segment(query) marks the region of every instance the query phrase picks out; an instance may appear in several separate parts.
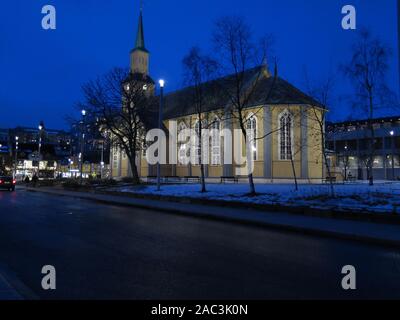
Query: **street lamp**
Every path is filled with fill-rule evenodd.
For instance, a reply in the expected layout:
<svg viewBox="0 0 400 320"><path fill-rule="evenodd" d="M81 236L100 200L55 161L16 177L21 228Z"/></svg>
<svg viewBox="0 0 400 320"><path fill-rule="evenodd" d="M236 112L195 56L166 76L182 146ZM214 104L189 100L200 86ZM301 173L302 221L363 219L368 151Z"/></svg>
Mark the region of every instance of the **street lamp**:
<svg viewBox="0 0 400 320"><path fill-rule="evenodd" d="M80 184L82 184L83 180L83 162L84 144L85 139L84 126L85 118L86 114L86 110L82 110L81 112L82 116L81 127L81 149L79 157L80 165Z"/></svg>
<svg viewBox="0 0 400 320"><path fill-rule="evenodd" d="M41 153L42 139L42 132L43 128L42 124L39 124L38 128L39 130L39 137L38 154L38 174L39 176L40 164Z"/></svg>
<svg viewBox="0 0 400 320"><path fill-rule="evenodd" d="M15 148L15 155L14 172L14 179L16 179L17 169L17 160L18 162L17 158L19 142L18 143L19 138L17 135L15 138L16 147Z"/></svg>
<svg viewBox="0 0 400 320"><path fill-rule="evenodd" d="M100 178L102 181L103 177L103 172L105 163L104 162L104 142L106 141L102 140L101 147L101 155L100 172Z"/></svg>
<svg viewBox="0 0 400 320"><path fill-rule="evenodd" d="M159 109L158 128L160 130L162 130L162 117L164 98L164 91L165 81L162 79L159 80L160 92L160 100ZM160 141L158 141L158 145L159 145L158 149L158 153L157 172L157 191L161 191L161 173L160 154Z"/></svg>
<svg viewBox="0 0 400 320"><path fill-rule="evenodd" d="M392 153L391 157L392 167L392 179L395 180L395 174L394 157L394 134L396 133L392 130L391 132L390 130L391 142L391 146L392 152L390 153Z"/></svg>
<svg viewBox="0 0 400 320"><path fill-rule="evenodd" d="M348 158L348 145L345 145L344 149L345 149L344 166L345 172L344 176L344 180L347 181L348 176L347 178L348 163L349 159Z"/></svg>

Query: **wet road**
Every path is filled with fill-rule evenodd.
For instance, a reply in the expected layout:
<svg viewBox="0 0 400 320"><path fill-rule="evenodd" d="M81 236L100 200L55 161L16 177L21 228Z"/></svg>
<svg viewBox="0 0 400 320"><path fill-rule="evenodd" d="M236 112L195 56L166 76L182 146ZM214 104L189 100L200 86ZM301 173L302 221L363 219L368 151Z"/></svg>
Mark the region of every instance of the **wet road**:
<svg viewBox="0 0 400 320"><path fill-rule="evenodd" d="M9 269L40 298L47 299L241 299L318 298L400 298L400 255L398 250L366 245L354 242L306 236L220 222L203 220L132 208L111 206L83 200L22 191L14 193L0 192L0 263ZM352 292L341 290L341 270L344 265L355 265L357 272L357 290ZM44 292L41 287L41 270L44 265L54 265L57 271L57 290Z"/></svg>

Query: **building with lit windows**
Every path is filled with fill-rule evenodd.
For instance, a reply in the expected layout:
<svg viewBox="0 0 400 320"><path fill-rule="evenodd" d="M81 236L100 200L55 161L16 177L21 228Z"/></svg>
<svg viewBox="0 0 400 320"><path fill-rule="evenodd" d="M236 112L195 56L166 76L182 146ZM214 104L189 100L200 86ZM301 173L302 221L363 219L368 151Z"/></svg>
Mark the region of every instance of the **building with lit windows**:
<svg viewBox="0 0 400 320"><path fill-rule="evenodd" d="M321 182L324 174L322 155L321 131L316 118L322 119L322 113L326 111L319 103L280 77L275 81L265 64L246 71L243 76L249 88L256 77L259 83L251 106L245 112L247 129L251 145L252 158L254 162L254 178L259 181L277 181L293 179L295 170L298 179L305 182ZM205 117L212 131L207 152L209 158L205 167L206 178L217 179L223 176L236 177L246 176L246 168L236 161L235 153L244 156L243 136L235 137L230 145L232 157L231 161L226 161L224 137L217 131L238 129L238 123L233 119L227 119L225 111L230 101L221 101L217 104L204 106ZM169 128L170 122L175 121L178 132L190 128L198 131L199 125L195 108L189 102L190 88L184 88L166 95L164 110L162 117L165 128ZM200 177L198 143L180 143L176 140L176 152L177 163L162 166L162 176L177 177ZM144 79L151 85L155 85L149 75L149 52L145 46L142 13L140 13L139 23L135 47L131 52L131 70L132 76ZM131 173L129 162L123 151L113 146L110 160L113 178L129 177ZM156 172L155 166L147 164L144 151L136 157L139 174L142 178L154 176ZM268 101L265 101L265 94L269 89L274 86ZM190 153L192 159L188 164L183 161ZM203 83L203 89L207 90L211 83ZM158 115L151 114L156 120ZM168 158L174 158L169 153Z"/></svg>
<svg viewBox="0 0 400 320"><path fill-rule="evenodd" d="M368 176L366 162L370 157L371 134L368 120L355 120L343 122L327 124L327 146L329 150L333 151L337 159L336 166L340 175L346 180L367 180ZM374 156L373 167L373 178L379 180L396 180L400 179L400 164L399 160L400 152L400 116L390 117L372 119L372 123L374 130L374 141L373 152Z"/></svg>

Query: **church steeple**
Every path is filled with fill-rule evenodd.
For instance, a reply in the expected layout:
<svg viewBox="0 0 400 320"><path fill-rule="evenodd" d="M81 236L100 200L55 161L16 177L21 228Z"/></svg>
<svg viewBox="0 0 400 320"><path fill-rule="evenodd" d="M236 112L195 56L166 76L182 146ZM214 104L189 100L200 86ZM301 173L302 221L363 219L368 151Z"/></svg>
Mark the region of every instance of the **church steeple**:
<svg viewBox="0 0 400 320"><path fill-rule="evenodd" d="M139 22L138 27L136 41L135 49L139 49L142 50L147 51L145 48L144 33L143 22L142 9L141 9L139 18Z"/></svg>
<svg viewBox="0 0 400 320"><path fill-rule="evenodd" d="M130 57L131 55L131 73L139 73L144 75L148 75L149 69L149 51L145 47L144 35L143 20L142 7L140 10L139 20L136 39L135 48L131 52Z"/></svg>

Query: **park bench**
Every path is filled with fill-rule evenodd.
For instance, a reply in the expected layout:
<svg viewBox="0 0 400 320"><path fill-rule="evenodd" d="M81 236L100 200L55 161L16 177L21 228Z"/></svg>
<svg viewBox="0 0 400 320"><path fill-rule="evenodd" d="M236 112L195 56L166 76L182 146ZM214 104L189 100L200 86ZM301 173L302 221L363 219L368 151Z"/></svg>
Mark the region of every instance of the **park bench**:
<svg viewBox="0 0 400 320"><path fill-rule="evenodd" d="M238 178L234 176L221 176L221 184L224 183L229 182L238 183Z"/></svg>
<svg viewBox="0 0 400 320"><path fill-rule="evenodd" d="M335 183L337 182L337 178L334 176L332 177L327 177L323 180L325 184L326 183L332 183L330 182Z"/></svg>
<svg viewBox="0 0 400 320"><path fill-rule="evenodd" d="M189 182L200 182L200 177L198 176L185 176L183 179L184 181Z"/></svg>

